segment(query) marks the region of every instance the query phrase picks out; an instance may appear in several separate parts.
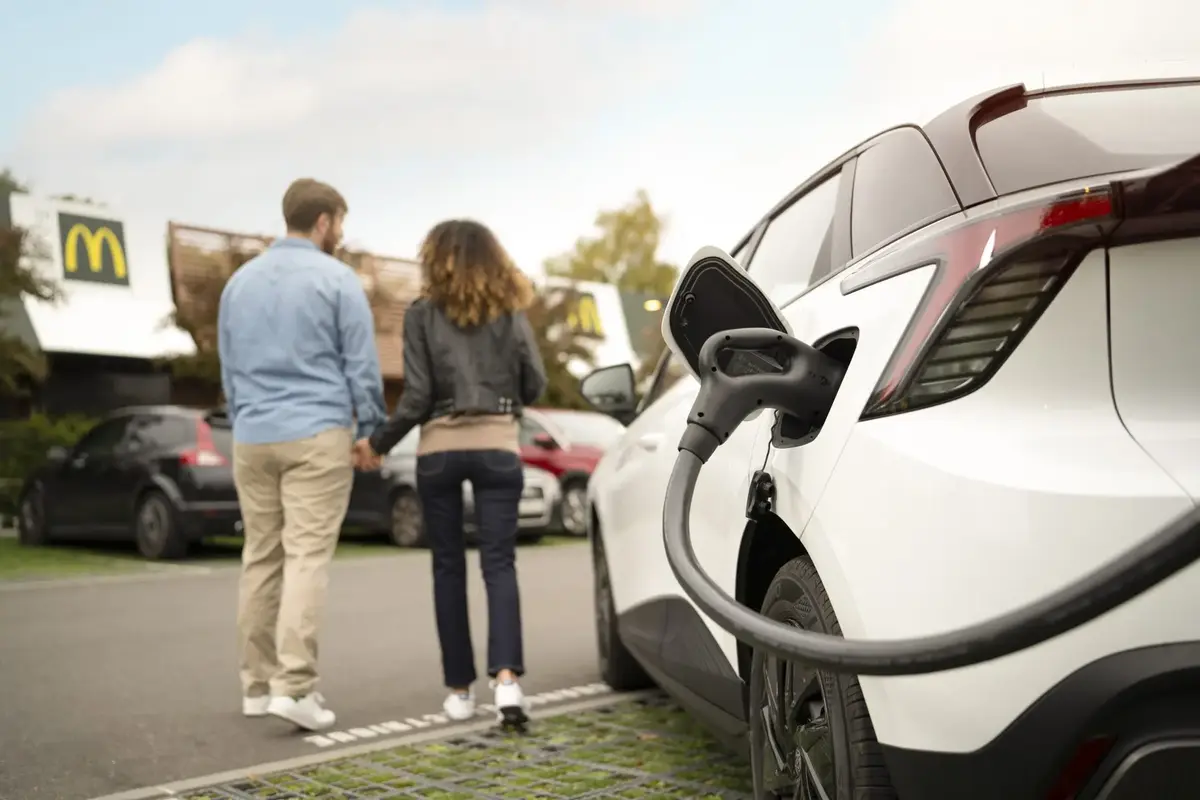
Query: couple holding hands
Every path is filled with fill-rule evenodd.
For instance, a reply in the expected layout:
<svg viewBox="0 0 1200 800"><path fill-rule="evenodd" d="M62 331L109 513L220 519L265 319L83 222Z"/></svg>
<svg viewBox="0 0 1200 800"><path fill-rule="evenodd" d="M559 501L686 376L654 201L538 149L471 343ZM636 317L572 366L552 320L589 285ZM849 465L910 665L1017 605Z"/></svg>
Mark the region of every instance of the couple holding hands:
<svg viewBox="0 0 1200 800"><path fill-rule="evenodd" d="M421 245L422 292L406 312L403 329L404 389L394 413L386 414L372 312L358 274L335 258L348 205L334 187L309 179L295 180L282 198L287 234L234 273L221 296L218 329L223 388L234 433L234 475L244 526L238 621L243 714L253 717L275 715L313 732L333 727L337 718L316 688L318 635L327 592L329 567L349 502L355 469L373 470L400 439L419 425L417 484L431 554L436 617L447 696L443 711L454 721L474 717L476 670L468 620L462 484L471 481L479 519L478 544L489 612L487 668L500 721L523 725L529 710L518 680L524 672L521 615L514 555L523 478L518 441L518 416L541 395L547 380L537 345L524 311L533 299L533 287L486 227L471 220L450 220L433 227Z"/></svg>

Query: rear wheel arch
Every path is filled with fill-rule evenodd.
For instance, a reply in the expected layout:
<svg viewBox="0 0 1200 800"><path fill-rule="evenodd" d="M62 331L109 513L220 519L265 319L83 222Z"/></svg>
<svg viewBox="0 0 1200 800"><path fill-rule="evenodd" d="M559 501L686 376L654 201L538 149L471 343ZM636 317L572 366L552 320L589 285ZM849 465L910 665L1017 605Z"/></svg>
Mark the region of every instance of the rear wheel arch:
<svg viewBox="0 0 1200 800"><path fill-rule="evenodd" d="M151 493L157 492L166 496L173 512L177 512L181 503L181 495L176 485L170 480L159 475L153 475L143 479L142 483L132 494L132 503L130 507L130 514L135 514L145 498Z"/></svg>
<svg viewBox="0 0 1200 800"><path fill-rule="evenodd" d="M735 589L735 597L739 603L756 612L761 610L768 588L781 568L794 559L808 554L802 543L783 520L773 513L768 513L759 521L749 521L745 527L739 552ZM738 672L747 686L750 678L753 647L739 641L737 645L738 661Z"/></svg>

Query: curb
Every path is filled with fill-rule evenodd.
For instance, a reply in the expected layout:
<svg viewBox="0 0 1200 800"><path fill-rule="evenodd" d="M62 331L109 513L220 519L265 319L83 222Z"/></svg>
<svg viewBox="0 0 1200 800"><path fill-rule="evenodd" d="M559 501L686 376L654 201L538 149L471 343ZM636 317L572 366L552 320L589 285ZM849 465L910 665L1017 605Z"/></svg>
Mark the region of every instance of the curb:
<svg viewBox="0 0 1200 800"><path fill-rule="evenodd" d="M400 746L420 744L488 730L496 726L494 719L381 738L364 744L242 768L164 784L94 797L89 800L162 800L215 785L233 782L257 775L288 771L359 756ZM534 721L569 714L585 712L627 701L658 696L657 689L637 692L612 693L552 707L534 717Z"/></svg>
<svg viewBox="0 0 1200 800"><path fill-rule="evenodd" d="M118 572L106 575L86 575L68 578L20 578L0 580L0 593L45 589L80 587L117 584L150 582L185 577L194 577L207 576L224 569L197 565L157 565L144 571L133 569L125 573Z"/></svg>

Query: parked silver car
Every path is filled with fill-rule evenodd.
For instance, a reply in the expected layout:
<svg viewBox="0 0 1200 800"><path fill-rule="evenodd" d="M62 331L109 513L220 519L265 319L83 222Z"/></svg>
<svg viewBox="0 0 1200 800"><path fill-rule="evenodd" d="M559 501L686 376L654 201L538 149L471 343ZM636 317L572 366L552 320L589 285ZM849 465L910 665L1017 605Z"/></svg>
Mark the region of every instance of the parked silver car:
<svg viewBox="0 0 1200 800"><path fill-rule="evenodd" d="M416 491L416 454L420 431L414 430L398 443L385 458L380 476L388 487L387 496L390 500L388 533L394 544L404 547L417 547L426 545L419 501ZM561 491L558 480L548 471L525 465L524 470L524 489L519 508L519 530L518 537L520 541L537 541L547 533L553 522L554 511L560 500ZM468 542L472 541L476 530L476 520L472 490L469 483L464 483L464 529Z"/></svg>

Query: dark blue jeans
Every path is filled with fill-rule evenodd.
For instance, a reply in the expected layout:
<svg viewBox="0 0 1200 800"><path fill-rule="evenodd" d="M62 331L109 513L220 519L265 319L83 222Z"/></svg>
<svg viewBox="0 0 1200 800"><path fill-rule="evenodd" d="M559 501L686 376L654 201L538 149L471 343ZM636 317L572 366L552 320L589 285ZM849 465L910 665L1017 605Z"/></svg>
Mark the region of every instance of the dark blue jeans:
<svg viewBox="0 0 1200 800"><path fill-rule="evenodd" d="M523 675L523 650L521 616L515 562L519 504L524 482L522 463L516 454L501 450L474 450L433 453L417 458L417 485L422 507L426 537L431 548L437 629L441 646L445 686L466 687L477 679L468 619L463 494L464 481L472 484L477 525L477 542L487 595L489 631L488 642L488 675L494 678L503 668Z"/></svg>

